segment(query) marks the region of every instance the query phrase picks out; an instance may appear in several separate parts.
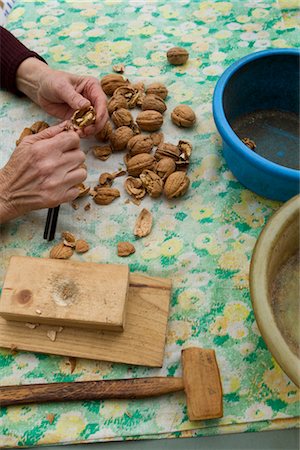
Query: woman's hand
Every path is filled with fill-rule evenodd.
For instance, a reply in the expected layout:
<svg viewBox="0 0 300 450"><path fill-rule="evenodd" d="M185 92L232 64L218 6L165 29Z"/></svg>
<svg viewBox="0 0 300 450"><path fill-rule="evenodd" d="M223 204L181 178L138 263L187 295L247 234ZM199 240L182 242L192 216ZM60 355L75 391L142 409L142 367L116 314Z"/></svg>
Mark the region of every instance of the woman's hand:
<svg viewBox="0 0 300 450"><path fill-rule="evenodd" d="M18 89L24 93L48 113L63 120L70 118L74 111L83 107L92 105L96 112L96 124L85 128L83 132L86 135L95 134L101 130L108 118L106 103L106 97L102 90L99 82L96 78L88 76L78 76L65 72L51 69L43 62L35 58L28 58L20 64L17 73L17 83Z"/></svg>
<svg viewBox="0 0 300 450"><path fill-rule="evenodd" d="M12 155L8 162L0 172L0 224L20 216L32 210L54 207L62 203L72 201L78 196L79 190L75 186L86 179L87 173L84 168L78 167L85 161L85 155L79 148L80 139L77 133L73 131L64 131L65 122L56 126L50 127L37 134L24 138Z"/></svg>

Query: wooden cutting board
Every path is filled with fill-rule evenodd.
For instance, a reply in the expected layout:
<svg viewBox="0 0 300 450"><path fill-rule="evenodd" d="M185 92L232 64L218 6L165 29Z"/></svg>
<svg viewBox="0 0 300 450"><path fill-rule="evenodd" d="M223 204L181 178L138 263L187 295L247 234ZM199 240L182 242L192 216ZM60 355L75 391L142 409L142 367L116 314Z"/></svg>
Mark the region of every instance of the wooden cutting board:
<svg viewBox="0 0 300 450"><path fill-rule="evenodd" d="M129 269L127 265L105 264L100 264L67 260L13 256L10 260L5 278L0 301L0 316L7 320L21 321L31 323L48 324L78 327L88 327L94 329L104 329L118 331L123 331L125 323L126 305L129 282Z"/></svg>
<svg viewBox="0 0 300 450"><path fill-rule="evenodd" d="M30 329L23 322L13 322L0 318L0 346L3 347L36 352L78 357L91 359L157 367L161 367L163 363L164 350L171 289L171 280L153 277L130 273L125 328L123 332L102 330L98 331L88 329L69 327L64 327L62 331L56 333L56 341L51 341L47 335L52 325L41 325L34 329Z"/></svg>

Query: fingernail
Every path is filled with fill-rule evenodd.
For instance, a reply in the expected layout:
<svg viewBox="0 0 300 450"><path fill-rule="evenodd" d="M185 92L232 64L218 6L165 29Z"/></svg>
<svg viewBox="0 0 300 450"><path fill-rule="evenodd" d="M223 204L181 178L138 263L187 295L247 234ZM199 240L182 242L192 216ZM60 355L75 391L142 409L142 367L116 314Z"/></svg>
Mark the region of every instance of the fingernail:
<svg viewBox="0 0 300 450"><path fill-rule="evenodd" d="M79 108L81 108L88 104L90 102L86 99L82 99L78 104Z"/></svg>

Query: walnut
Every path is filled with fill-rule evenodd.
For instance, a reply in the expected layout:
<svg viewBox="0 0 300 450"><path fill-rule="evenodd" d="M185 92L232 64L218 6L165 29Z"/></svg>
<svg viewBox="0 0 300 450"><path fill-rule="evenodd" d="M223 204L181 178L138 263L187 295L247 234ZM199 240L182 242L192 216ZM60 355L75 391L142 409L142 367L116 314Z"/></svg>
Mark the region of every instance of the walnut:
<svg viewBox="0 0 300 450"><path fill-rule="evenodd" d="M152 149L153 145L153 142L150 136L142 134L133 137L128 141L127 145L127 149L129 152L131 156L133 156L140 153L150 153Z"/></svg>
<svg viewBox="0 0 300 450"><path fill-rule="evenodd" d="M55 259L66 259L70 258L73 254L73 250L71 247L67 246L66 247L63 243L59 243L52 248L50 252L50 258Z"/></svg>
<svg viewBox="0 0 300 450"><path fill-rule="evenodd" d="M190 158L192 151L192 146L188 141L180 140L178 144L178 148L180 152L179 158L176 162L177 170L187 170L188 166L189 166Z"/></svg>
<svg viewBox="0 0 300 450"><path fill-rule="evenodd" d="M150 137L151 137L154 146L158 146L159 144L163 143L164 139L164 134L161 132L157 132L159 133L151 133Z"/></svg>
<svg viewBox="0 0 300 450"><path fill-rule="evenodd" d="M167 179L171 173L175 172L176 168L175 160L169 157L162 157L164 158L160 159L156 165L155 169L158 175L161 177L163 181Z"/></svg>
<svg viewBox="0 0 300 450"><path fill-rule="evenodd" d="M175 65L182 65L186 63L189 57L189 54L186 49L185 49L181 47L174 47L170 49L169 49L167 53L167 58L170 64Z"/></svg>
<svg viewBox="0 0 300 450"><path fill-rule="evenodd" d="M110 122L108 121L107 121L103 128L98 132L95 136L96 139L102 142L107 142L109 139L112 132L112 126Z"/></svg>
<svg viewBox="0 0 300 450"><path fill-rule="evenodd" d="M152 227L153 220L152 219L152 214L148 210L144 208L139 215L136 221L134 229L134 235L140 237L144 237L150 234Z"/></svg>
<svg viewBox="0 0 300 450"><path fill-rule="evenodd" d="M147 95L146 95L143 101L141 106L143 111L148 110L154 110L159 112L162 114L166 111L167 107L163 99L157 95L151 94Z"/></svg>
<svg viewBox="0 0 300 450"><path fill-rule="evenodd" d="M24 129L16 142L17 147L18 146L24 138L33 134L33 133L30 128L24 128Z"/></svg>
<svg viewBox="0 0 300 450"><path fill-rule="evenodd" d="M145 169L149 169L149 170L153 168L155 160L153 156L147 153L142 153L134 156L128 160L127 165L127 170L129 175L138 177Z"/></svg>
<svg viewBox="0 0 300 450"><path fill-rule="evenodd" d="M139 113L136 119L136 121L141 130L150 131L156 131L160 129L163 123L163 118L162 114L157 111L151 110L147 110Z"/></svg>
<svg viewBox="0 0 300 450"><path fill-rule="evenodd" d="M82 128L86 127L95 123L96 119L96 114L94 109L92 106L88 106L75 111L72 117L71 118L71 122L74 127L78 129L78 128Z"/></svg>
<svg viewBox="0 0 300 450"><path fill-rule="evenodd" d="M171 114L171 118L174 124L180 127L184 127L188 128L193 126L194 125L196 121L196 117L194 112L189 106L185 105L180 105L176 107L175 107Z"/></svg>
<svg viewBox="0 0 300 450"><path fill-rule="evenodd" d="M129 242L119 242L117 247L118 251L118 256L123 257L129 256L131 254L135 253L135 249L134 245Z"/></svg>
<svg viewBox="0 0 300 450"><path fill-rule="evenodd" d="M118 74L111 74L104 76L101 80L101 86L106 95L112 96L115 91L115 90L121 86L124 86L128 84L128 80L123 76Z"/></svg>
<svg viewBox="0 0 300 450"><path fill-rule="evenodd" d="M180 171L176 171L171 174L167 179L165 183L164 189L164 193L169 199L181 196L185 194L189 186L190 182L189 178L188 177L184 172Z"/></svg>
<svg viewBox="0 0 300 450"><path fill-rule="evenodd" d="M64 245L68 246L72 248L75 247L76 238L75 235L68 231L63 231L61 234L61 236L63 240Z"/></svg>
<svg viewBox="0 0 300 450"><path fill-rule="evenodd" d="M93 147L93 153L96 158L101 160L104 161L108 159L112 152L112 149L110 145L105 145L103 146L97 146Z"/></svg>
<svg viewBox="0 0 300 450"><path fill-rule="evenodd" d="M163 188L163 182L161 178L154 172L150 170L145 170L140 174L140 178L142 182L145 187L147 192L152 198L156 198L160 196L162 192Z"/></svg>
<svg viewBox="0 0 300 450"><path fill-rule="evenodd" d="M168 90L162 83L156 82L148 86L148 87L146 90L146 94L153 94L157 95L163 99L163 100L167 97L168 93Z"/></svg>
<svg viewBox="0 0 300 450"><path fill-rule="evenodd" d="M115 111L122 108L127 109L128 107L128 103L125 97L121 95L114 95L109 101L107 105L107 107L109 115L112 115L114 111Z"/></svg>
<svg viewBox="0 0 300 450"><path fill-rule="evenodd" d="M134 135L132 129L127 126L121 126L112 132L110 139L110 141L114 151L120 151L125 150L128 142Z"/></svg>
<svg viewBox="0 0 300 450"><path fill-rule="evenodd" d="M118 128L122 126L126 126L130 127L133 123L133 118L131 114L128 110L124 108L121 108L113 112L112 117L112 119L116 127Z"/></svg>
<svg viewBox="0 0 300 450"><path fill-rule="evenodd" d="M114 179L120 176L122 176L126 174L126 171L120 171L112 173L105 172L100 175L99 179L99 183L101 187L105 186L106 187L110 187L112 184Z"/></svg>
<svg viewBox="0 0 300 450"><path fill-rule="evenodd" d="M130 176L125 180L125 181L124 185L127 192L130 195L136 199L142 199L146 194L146 190L143 184L141 179Z"/></svg>
<svg viewBox="0 0 300 450"><path fill-rule="evenodd" d="M89 249L90 248L88 243L84 240L81 239L76 241L75 250L79 254L87 252Z"/></svg>
<svg viewBox="0 0 300 450"><path fill-rule="evenodd" d="M116 189L109 187L100 187L102 188L97 188L96 194L93 198L96 204L103 205L107 205L117 198L120 197L120 193L118 189Z"/></svg>
<svg viewBox="0 0 300 450"><path fill-rule="evenodd" d="M247 138L243 138L242 141L244 144L252 150L255 150L256 146L255 142L252 140L246 137Z"/></svg>
<svg viewBox="0 0 300 450"><path fill-rule="evenodd" d="M34 123L33 123L30 128L33 134L36 134L48 128L49 126L49 124L43 121L38 121Z"/></svg>
<svg viewBox="0 0 300 450"><path fill-rule="evenodd" d="M78 198L82 197L88 194L90 190L90 187L85 186L85 184L84 183L80 183L80 184L76 186L79 190L79 193L77 197Z"/></svg>
<svg viewBox="0 0 300 450"><path fill-rule="evenodd" d="M155 158L159 160L160 159L167 157L169 157L175 160L177 160L179 158L180 152L179 148L176 145L168 143L163 143L159 145L155 153Z"/></svg>

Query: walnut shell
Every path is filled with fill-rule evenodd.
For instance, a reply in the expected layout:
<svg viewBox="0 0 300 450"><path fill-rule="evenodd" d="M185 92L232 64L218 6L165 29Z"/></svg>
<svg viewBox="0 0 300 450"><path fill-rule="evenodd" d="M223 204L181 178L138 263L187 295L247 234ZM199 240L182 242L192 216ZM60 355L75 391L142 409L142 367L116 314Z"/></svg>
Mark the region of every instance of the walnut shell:
<svg viewBox="0 0 300 450"><path fill-rule="evenodd" d="M142 134L133 137L128 141L127 145L127 149L129 152L131 156L133 156L140 153L150 153L153 147L153 142L150 136Z"/></svg>
<svg viewBox="0 0 300 450"><path fill-rule="evenodd" d="M126 109L128 108L128 103L125 97L121 95L117 95L114 94L114 96L110 98L107 105L107 109L110 116L114 113L113 112L121 108Z"/></svg>
<svg viewBox="0 0 300 450"><path fill-rule="evenodd" d="M148 110L154 110L159 112L162 114L166 111L167 107L163 99L157 95L151 94L147 95L146 95L143 101L141 106L143 111Z"/></svg>
<svg viewBox="0 0 300 450"><path fill-rule="evenodd" d="M155 153L155 158L159 160L160 159L167 157L177 160L179 158L180 152L179 148L176 145L168 143L163 143L159 145Z"/></svg>
<svg viewBox="0 0 300 450"><path fill-rule="evenodd" d="M131 114L127 109L123 108L122 108L113 112L112 117L112 119L117 129L118 127L125 126L129 127L134 123L133 118Z"/></svg>
<svg viewBox="0 0 300 450"><path fill-rule="evenodd" d="M136 119L136 121L141 130L150 131L156 131L160 129L163 123L163 118L162 114L157 111L151 110L147 110L139 113Z"/></svg>
<svg viewBox="0 0 300 450"><path fill-rule="evenodd" d="M104 126L95 136L96 139L102 142L107 142L109 139L112 132L112 126L110 122L111 121L107 121Z"/></svg>
<svg viewBox="0 0 300 450"><path fill-rule="evenodd" d="M144 208L140 213L136 221L134 229L134 235L140 237L144 237L150 234L152 227L153 222L152 215L148 210Z"/></svg>
<svg viewBox="0 0 300 450"><path fill-rule="evenodd" d="M125 241L127 242L119 242L117 246L117 248L118 256L123 257L129 256L131 254L135 253L135 249L134 245L129 242Z"/></svg>
<svg viewBox="0 0 300 450"><path fill-rule="evenodd" d="M255 142L247 137L243 138L242 137L242 142L248 147L252 150L255 150L256 146Z"/></svg>
<svg viewBox="0 0 300 450"><path fill-rule="evenodd" d="M120 193L118 189L113 188L109 187L100 187L102 188L97 188L96 194L93 198L96 204L103 205L107 205L117 198L120 197Z"/></svg>
<svg viewBox="0 0 300 450"><path fill-rule="evenodd" d="M170 64L175 65L182 65L186 63L189 57L189 54L186 49L185 49L181 47L174 47L170 49L169 49L167 53L167 58Z"/></svg>
<svg viewBox="0 0 300 450"><path fill-rule="evenodd" d="M75 251L78 253L84 253L88 251L90 247L89 248L89 244L86 241L81 239L82 240L77 240L75 246Z"/></svg>
<svg viewBox="0 0 300 450"><path fill-rule="evenodd" d="M63 241L64 245L66 245L71 247L75 247L76 238L74 234L68 231L63 231L61 234L61 236L64 242Z"/></svg>
<svg viewBox="0 0 300 450"><path fill-rule="evenodd" d="M160 159L156 165L155 169L157 174L164 180L169 177L170 174L176 171L176 165L175 160L169 157L162 157L164 158Z"/></svg>
<svg viewBox="0 0 300 450"><path fill-rule="evenodd" d="M48 128L49 126L49 124L43 121L38 121L34 123L33 123L30 128L33 134L36 134Z"/></svg>
<svg viewBox="0 0 300 450"><path fill-rule="evenodd" d="M80 183L80 184L76 186L79 189L79 193L77 198L79 198L84 196L88 194L90 190L90 187L86 186L84 183Z"/></svg>
<svg viewBox="0 0 300 450"><path fill-rule="evenodd" d="M95 146L93 149L93 153L96 158L101 160L104 161L108 159L112 152L112 149L110 145L105 145L103 146Z"/></svg>
<svg viewBox="0 0 300 450"><path fill-rule="evenodd" d="M110 141L114 151L120 151L125 150L128 142L134 135L132 129L127 126L121 126L112 132L110 139Z"/></svg>
<svg viewBox="0 0 300 450"><path fill-rule="evenodd" d="M166 197L170 199L178 197L184 195L189 187L190 181L188 177L185 173L185 172L180 171L176 171L171 174L167 179L165 183L164 189L164 193Z"/></svg>
<svg viewBox="0 0 300 450"><path fill-rule="evenodd" d="M143 184L141 179L130 176L125 180L124 186L128 194L137 199L142 199L146 194L146 190Z"/></svg>
<svg viewBox="0 0 300 450"><path fill-rule="evenodd" d="M21 134L16 142L17 147L18 146L24 138L33 134L33 133L30 128L24 128Z"/></svg>
<svg viewBox="0 0 300 450"><path fill-rule="evenodd" d="M171 114L171 118L174 124L180 127L184 127L188 128L193 126L195 124L196 120L196 116L194 112L189 106L185 105L180 105L176 107L175 107Z"/></svg>
<svg viewBox="0 0 300 450"><path fill-rule="evenodd" d="M101 79L101 86L106 95L112 96L115 91L115 90L121 86L125 86L129 83L127 79L123 76L118 74L108 74Z"/></svg>
<svg viewBox="0 0 300 450"><path fill-rule="evenodd" d="M140 174L140 178L147 192L152 198L156 198L160 196L163 190L163 182L161 178L154 172L150 170L145 170Z"/></svg>
<svg viewBox="0 0 300 450"><path fill-rule="evenodd" d="M164 139L164 134L161 132L157 132L159 133L153 133L150 135L153 142L153 144L154 146L158 146L159 144L163 143Z"/></svg>
<svg viewBox="0 0 300 450"><path fill-rule="evenodd" d="M149 170L153 168L155 160L153 156L147 153L142 153L134 156L128 160L127 165L127 170L129 175L138 177L145 169L149 169Z"/></svg>
<svg viewBox="0 0 300 450"><path fill-rule="evenodd" d="M151 84L150 84L146 90L146 94L153 94L157 95L163 99L163 100L167 97L168 93L167 87L162 84L163 83L156 82Z"/></svg>
<svg viewBox="0 0 300 450"><path fill-rule="evenodd" d="M66 259L70 258L73 254L73 250L71 247L67 246L66 247L63 243L59 243L52 248L50 252L50 258L55 259Z"/></svg>
<svg viewBox="0 0 300 450"><path fill-rule="evenodd" d="M78 129L78 128L82 128L86 127L95 123L96 119L96 113L93 107L89 106L76 110L71 118L71 122L74 127Z"/></svg>

